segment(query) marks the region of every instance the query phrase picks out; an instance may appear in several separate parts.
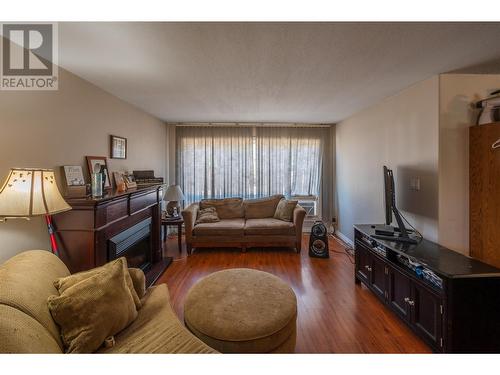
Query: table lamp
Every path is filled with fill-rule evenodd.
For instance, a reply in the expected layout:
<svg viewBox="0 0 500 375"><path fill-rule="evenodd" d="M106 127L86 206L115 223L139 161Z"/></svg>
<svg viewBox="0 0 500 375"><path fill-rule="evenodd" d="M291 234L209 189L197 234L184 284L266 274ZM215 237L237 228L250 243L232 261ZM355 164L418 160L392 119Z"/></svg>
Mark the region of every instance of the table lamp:
<svg viewBox="0 0 500 375"><path fill-rule="evenodd" d="M19 218L28 220L32 217L44 215L46 220L51 243L52 253L59 256L51 215L72 209L62 197L58 189L55 179L54 171L46 169L18 168L12 168L5 182L0 190L0 221L5 221L11 219Z"/></svg>
<svg viewBox="0 0 500 375"><path fill-rule="evenodd" d="M164 200L168 202L166 211L169 216L178 216L180 209L179 201L185 200L183 193L181 189L178 185L170 185L167 189Z"/></svg>

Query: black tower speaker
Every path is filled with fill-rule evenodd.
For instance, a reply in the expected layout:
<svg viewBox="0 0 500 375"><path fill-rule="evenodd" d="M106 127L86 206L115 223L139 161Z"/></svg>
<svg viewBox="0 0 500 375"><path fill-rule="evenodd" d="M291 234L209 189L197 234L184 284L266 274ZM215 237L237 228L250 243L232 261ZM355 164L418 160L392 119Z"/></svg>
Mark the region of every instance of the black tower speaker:
<svg viewBox="0 0 500 375"><path fill-rule="evenodd" d="M314 223L311 229L311 232L309 244L309 257L325 258L329 258L328 236L327 229L321 220Z"/></svg>

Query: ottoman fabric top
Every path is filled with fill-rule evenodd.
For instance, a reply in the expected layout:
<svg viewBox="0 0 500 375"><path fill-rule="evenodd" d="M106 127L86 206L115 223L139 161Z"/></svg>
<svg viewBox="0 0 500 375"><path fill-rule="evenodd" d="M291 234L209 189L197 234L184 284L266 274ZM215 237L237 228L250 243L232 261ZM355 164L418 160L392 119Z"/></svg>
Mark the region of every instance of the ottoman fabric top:
<svg viewBox="0 0 500 375"><path fill-rule="evenodd" d="M188 326L194 327L202 333L216 339L230 341L244 341L257 339L268 336L282 329L295 319L297 311L296 298L293 291L287 284L277 277L271 274L253 269L238 268L216 272L204 278L191 288L186 298L184 309L184 317Z"/></svg>

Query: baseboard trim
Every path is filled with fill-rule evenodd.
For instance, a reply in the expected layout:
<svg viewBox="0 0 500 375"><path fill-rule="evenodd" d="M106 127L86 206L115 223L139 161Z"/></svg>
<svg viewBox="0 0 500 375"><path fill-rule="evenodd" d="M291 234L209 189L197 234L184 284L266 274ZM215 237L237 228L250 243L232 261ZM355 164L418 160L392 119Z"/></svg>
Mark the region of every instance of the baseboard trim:
<svg viewBox="0 0 500 375"><path fill-rule="evenodd" d="M339 231L336 231L335 234L339 239L352 247L354 246L354 244L352 240Z"/></svg>

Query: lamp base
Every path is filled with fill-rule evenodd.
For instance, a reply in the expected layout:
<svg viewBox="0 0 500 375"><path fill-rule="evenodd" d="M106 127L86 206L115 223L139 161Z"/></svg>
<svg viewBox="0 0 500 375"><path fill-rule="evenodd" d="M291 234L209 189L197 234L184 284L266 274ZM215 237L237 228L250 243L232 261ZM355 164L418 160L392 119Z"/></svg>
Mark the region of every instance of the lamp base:
<svg viewBox="0 0 500 375"><path fill-rule="evenodd" d="M166 211L169 216L179 216L180 206L178 202L179 201L169 201L166 208Z"/></svg>

